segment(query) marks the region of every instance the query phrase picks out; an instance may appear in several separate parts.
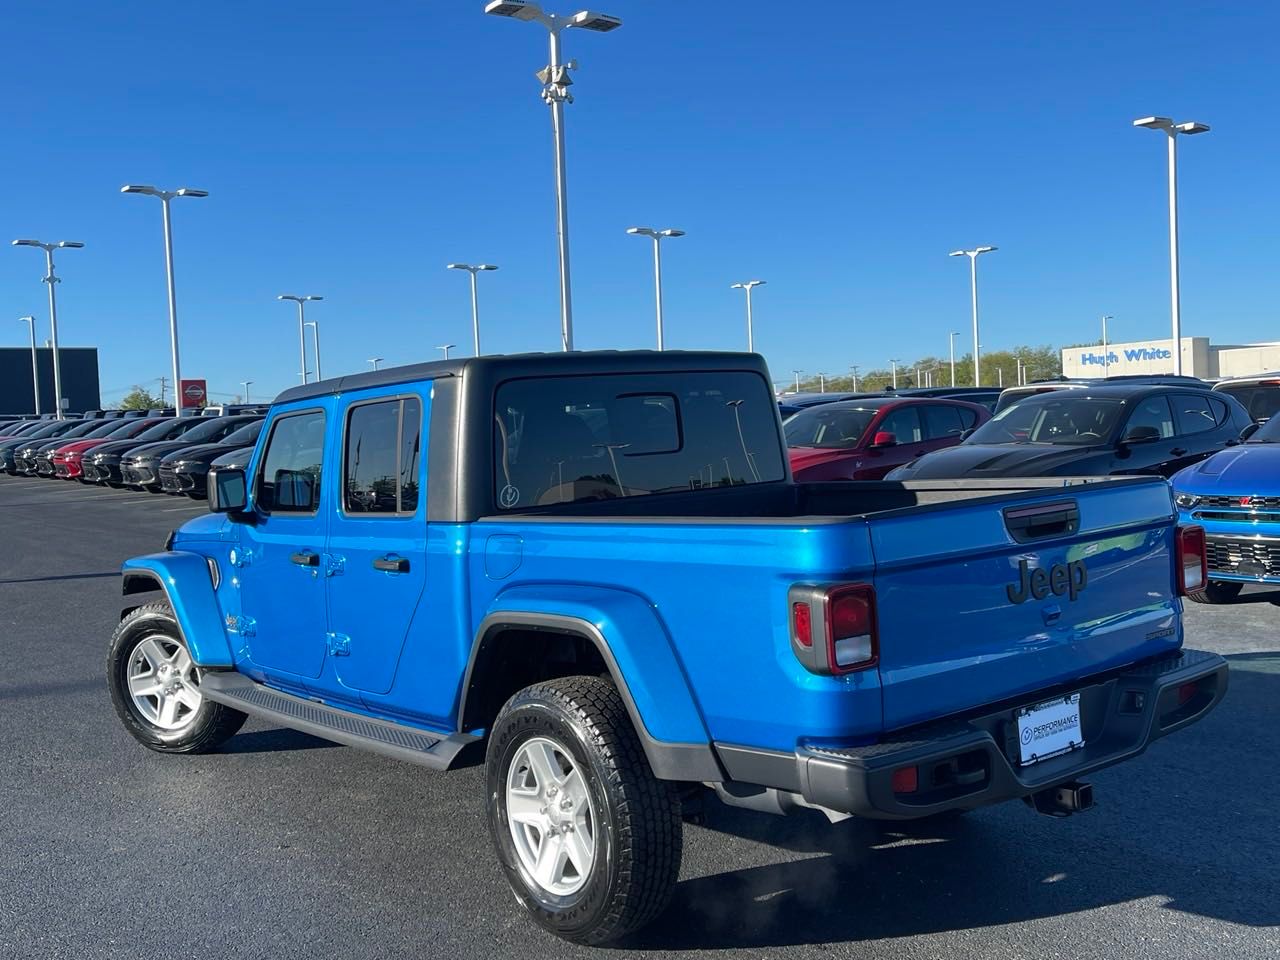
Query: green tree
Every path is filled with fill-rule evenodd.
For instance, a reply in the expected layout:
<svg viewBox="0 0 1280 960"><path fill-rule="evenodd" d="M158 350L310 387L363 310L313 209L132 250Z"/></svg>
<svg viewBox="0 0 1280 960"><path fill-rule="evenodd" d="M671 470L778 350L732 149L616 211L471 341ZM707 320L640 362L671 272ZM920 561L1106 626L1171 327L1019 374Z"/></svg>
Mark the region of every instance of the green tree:
<svg viewBox="0 0 1280 960"><path fill-rule="evenodd" d="M1004 386L1016 385L1019 359L1027 371L1027 382L1061 375L1060 351L1051 345L1031 346L1023 345L1009 350L985 352L982 357L982 385L993 387L1002 382ZM903 360L897 364L897 380L899 389L927 384L926 371L933 371L932 386L950 386L950 357L927 356L913 360ZM858 390L868 392L881 391L891 386L893 380L891 367L886 366L860 370L858 376ZM974 382L972 353L956 357L956 386L972 386ZM843 375L825 377L826 390L832 392L853 391L852 372ZM819 378L815 376L800 381L801 392L817 392L820 387ZM916 384L916 370L921 382Z"/></svg>
<svg viewBox="0 0 1280 960"><path fill-rule="evenodd" d="M161 399L153 396L140 385L135 385L131 391L120 401L119 408L127 410L143 410L159 408L162 404Z"/></svg>

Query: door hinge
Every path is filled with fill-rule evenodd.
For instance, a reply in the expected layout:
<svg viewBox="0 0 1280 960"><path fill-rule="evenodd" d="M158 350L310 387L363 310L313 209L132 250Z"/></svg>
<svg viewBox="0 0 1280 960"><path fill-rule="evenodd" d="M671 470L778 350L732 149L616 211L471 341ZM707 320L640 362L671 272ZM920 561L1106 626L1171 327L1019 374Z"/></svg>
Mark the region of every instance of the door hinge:
<svg viewBox="0 0 1280 960"><path fill-rule="evenodd" d="M225 620L226 628L229 632L242 636L251 636L255 635L256 620L254 618L242 615L228 615Z"/></svg>
<svg viewBox="0 0 1280 960"><path fill-rule="evenodd" d="M337 657L350 655L350 648L351 638L346 635L330 631L327 635L328 650L331 655Z"/></svg>
<svg viewBox="0 0 1280 960"><path fill-rule="evenodd" d="M342 575L345 570L345 557L326 553L324 556L324 568L326 577L332 577Z"/></svg>

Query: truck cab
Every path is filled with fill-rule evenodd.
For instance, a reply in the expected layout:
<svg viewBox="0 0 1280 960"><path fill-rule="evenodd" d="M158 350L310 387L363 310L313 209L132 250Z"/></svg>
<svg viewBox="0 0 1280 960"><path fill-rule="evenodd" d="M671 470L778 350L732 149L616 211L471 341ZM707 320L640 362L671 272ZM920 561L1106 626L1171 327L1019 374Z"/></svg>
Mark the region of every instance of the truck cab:
<svg viewBox="0 0 1280 960"><path fill-rule="evenodd" d="M725 803L776 813L811 807L831 817L920 818L1020 798L1058 817L1091 805L1087 773L1129 758L1208 713L1226 692L1222 658L1182 649L1182 597L1205 583L1204 531L1178 523L1163 479L795 483L766 366L755 354L611 352L471 358L362 373L289 389L273 403L246 469L216 468L209 478L209 515L183 525L161 551L125 562L126 609L111 644L107 680L121 722L147 747L169 753L213 750L252 716L441 770L484 753L488 820L499 862L516 896L542 926L576 943L608 942L654 919L669 897L679 870L682 802L710 789Z"/></svg>

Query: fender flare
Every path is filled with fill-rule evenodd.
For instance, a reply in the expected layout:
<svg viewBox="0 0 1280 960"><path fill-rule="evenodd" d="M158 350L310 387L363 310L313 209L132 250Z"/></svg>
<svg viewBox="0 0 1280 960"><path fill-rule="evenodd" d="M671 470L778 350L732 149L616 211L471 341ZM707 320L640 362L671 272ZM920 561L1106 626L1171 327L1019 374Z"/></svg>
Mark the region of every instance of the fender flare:
<svg viewBox="0 0 1280 960"><path fill-rule="evenodd" d="M648 601L624 590L576 585L533 585L514 588L496 598L476 631L463 680L458 716L465 716L467 697L472 688L473 670L486 643L510 629L546 631L580 637L595 645L621 695L649 763L658 779L715 783L727 779L713 749L710 737L685 672L674 651L667 631Z"/></svg>
<svg viewBox="0 0 1280 960"><path fill-rule="evenodd" d="M183 551L170 551L128 559L122 566L122 593L126 597L159 589L164 593L172 609L180 631L194 662L202 667L233 667L235 662L224 622L216 598L208 559L201 555Z"/></svg>

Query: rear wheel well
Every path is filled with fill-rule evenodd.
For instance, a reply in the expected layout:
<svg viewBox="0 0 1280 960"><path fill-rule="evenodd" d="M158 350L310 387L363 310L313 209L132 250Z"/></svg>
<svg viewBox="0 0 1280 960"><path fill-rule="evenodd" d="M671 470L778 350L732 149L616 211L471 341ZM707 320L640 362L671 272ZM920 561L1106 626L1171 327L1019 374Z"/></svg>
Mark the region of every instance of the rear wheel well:
<svg viewBox="0 0 1280 960"><path fill-rule="evenodd" d="M460 727L464 731L489 729L504 704L518 691L533 684L561 677L581 675L596 676L616 683L600 651L592 640L573 632L512 627L500 629L483 636L469 675Z"/></svg>

